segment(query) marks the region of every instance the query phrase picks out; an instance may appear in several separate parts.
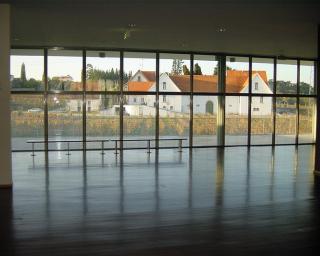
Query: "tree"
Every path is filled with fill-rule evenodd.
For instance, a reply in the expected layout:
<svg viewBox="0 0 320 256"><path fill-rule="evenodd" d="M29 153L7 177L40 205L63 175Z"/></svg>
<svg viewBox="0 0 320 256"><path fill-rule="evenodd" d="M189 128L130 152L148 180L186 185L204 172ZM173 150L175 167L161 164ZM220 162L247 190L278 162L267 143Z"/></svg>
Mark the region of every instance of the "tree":
<svg viewBox="0 0 320 256"><path fill-rule="evenodd" d="M195 67L194 74L197 75L202 75L202 71L201 68L197 62L195 65Z"/></svg>
<svg viewBox="0 0 320 256"><path fill-rule="evenodd" d="M172 65L171 74L174 75L181 75L183 70L182 64L183 66L183 61L179 59L174 59Z"/></svg>
<svg viewBox="0 0 320 256"><path fill-rule="evenodd" d="M186 75L190 75L190 72L186 65L183 65L183 74Z"/></svg>
<svg viewBox="0 0 320 256"><path fill-rule="evenodd" d="M218 75L218 63L214 69L214 74L213 72L214 75ZM231 68L232 67L226 66L226 70L235 70Z"/></svg>
<svg viewBox="0 0 320 256"><path fill-rule="evenodd" d="M23 62L21 66L21 71L20 78L23 83L25 83L27 81L26 76L25 64Z"/></svg>

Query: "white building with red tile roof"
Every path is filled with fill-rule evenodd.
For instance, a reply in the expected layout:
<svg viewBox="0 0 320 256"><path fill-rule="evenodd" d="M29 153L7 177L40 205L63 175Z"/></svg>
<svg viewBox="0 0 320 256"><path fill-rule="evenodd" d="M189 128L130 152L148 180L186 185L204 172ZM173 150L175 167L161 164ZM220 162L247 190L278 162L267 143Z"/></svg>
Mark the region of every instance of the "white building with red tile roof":
<svg viewBox="0 0 320 256"><path fill-rule="evenodd" d="M171 75L166 73L162 73L159 78L159 92L179 93L190 92L190 75ZM190 113L190 99L188 95L160 95L159 100L159 107L162 113L166 114L179 113ZM132 92L155 92L156 88L155 72L149 71L141 71L139 70L126 85L125 89ZM226 74L226 93L249 93L249 75L248 71L228 70ZM203 95L200 96L194 95L193 100L194 114L216 114L217 110L217 96ZM193 75L194 80L193 85L194 92L203 93L217 93L218 77L215 75ZM226 114L244 115L248 115L248 97L244 96L227 96L225 106ZM266 71L252 71L252 92L259 94L273 94L269 86ZM260 115L270 115L272 110L272 97L252 97L252 114L257 116ZM155 95L130 95L127 99L127 109L133 105L147 106L147 109L154 108L155 104ZM143 111L138 112L143 113Z"/></svg>

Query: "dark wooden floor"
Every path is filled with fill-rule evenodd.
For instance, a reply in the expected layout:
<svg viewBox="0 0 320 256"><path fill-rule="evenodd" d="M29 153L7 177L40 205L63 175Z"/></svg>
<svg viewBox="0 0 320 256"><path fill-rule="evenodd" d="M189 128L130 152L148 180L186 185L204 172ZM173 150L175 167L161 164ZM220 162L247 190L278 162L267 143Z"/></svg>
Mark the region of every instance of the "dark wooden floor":
<svg viewBox="0 0 320 256"><path fill-rule="evenodd" d="M320 240L320 181L313 176L313 146L290 147L283 146L274 148L268 147L254 147L249 151L245 148L228 148L223 151L215 149L193 149L191 156L187 150L181 155L175 150L162 150L157 157L154 151L148 159L145 150L124 152L121 163L112 152L108 152L102 159L98 152L87 152L85 163L81 152L73 152L69 159L62 153L49 153L49 165L45 164L44 155L40 153L33 160L28 153L13 153L14 179L14 188L12 192L5 190L0 190L0 255L64 255L254 255L318 255Z"/></svg>

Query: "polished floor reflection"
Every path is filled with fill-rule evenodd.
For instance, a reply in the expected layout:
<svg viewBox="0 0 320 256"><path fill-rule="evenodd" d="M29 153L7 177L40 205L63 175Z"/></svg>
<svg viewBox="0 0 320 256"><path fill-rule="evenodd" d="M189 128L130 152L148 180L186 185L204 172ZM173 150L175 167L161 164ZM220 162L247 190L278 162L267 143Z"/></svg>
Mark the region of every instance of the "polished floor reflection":
<svg viewBox="0 0 320 256"><path fill-rule="evenodd" d="M148 156L145 150L128 150L117 156L113 151L108 151L102 156L99 151L89 151L85 156L80 152L73 152L69 157L63 152L51 152L46 158L43 152L32 158L29 153L13 153L14 183L14 192L0 191L1 217L0 227L2 255L214 255L285 255L316 254L320 232L319 181L313 176L313 146L281 146L275 147L253 147L249 150L245 147L220 149L195 149L181 153L176 150L161 150Z"/></svg>

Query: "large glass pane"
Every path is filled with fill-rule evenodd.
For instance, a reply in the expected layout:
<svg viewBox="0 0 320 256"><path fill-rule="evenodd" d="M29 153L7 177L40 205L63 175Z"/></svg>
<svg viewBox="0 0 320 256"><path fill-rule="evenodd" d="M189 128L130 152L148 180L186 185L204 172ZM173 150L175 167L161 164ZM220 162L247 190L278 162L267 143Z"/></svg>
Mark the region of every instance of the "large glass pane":
<svg viewBox="0 0 320 256"><path fill-rule="evenodd" d="M182 54L160 54L160 70L159 87L159 91L164 92L190 92L190 55Z"/></svg>
<svg viewBox="0 0 320 256"><path fill-rule="evenodd" d="M241 57L227 56L226 63L226 93L248 93L249 91L249 58L247 57Z"/></svg>
<svg viewBox="0 0 320 256"><path fill-rule="evenodd" d="M87 95L86 100L86 109L87 120L86 127L87 137L87 141L92 140L108 140L119 139L120 131L120 123L119 119L120 111L119 96L115 95ZM96 149L101 148L101 142L87 142L87 148L91 149L94 148ZM104 148L109 148L114 146L114 143L110 142L105 142ZM80 108L82 108L81 105L80 103Z"/></svg>
<svg viewBox="0 0 320 256"><path fill-rule="evenodd" d="M225 111L225 145L247 145L248 121L248 97L242 96L226 96Z"/></svg>
<svg viewBox="0 0 320 256"><path fill-rule="evenodd" d="M86 91L120 91L120 52L104 51L87 51L86 54Z"/></svg>
<svg viewBox="0 0 320 256"><path fill-rule="evenodd" d="M269 58L253 58L252 61L252 93L267 94L271 94L273 93L273 89L274 67L274 60Z"/></svg>
<svg viewBox="0 0 320 256"><path fill-rule="evenodd" d="M277 97L276 102L276 132L275 143L278 144L293 144L295 143L296 133L296 127L297 109L296 98L286 97Z"/></svg>
<svg viewBox="0 0 320 256"><path fill-rule="evenodd" d="M315 85L315 62L313 61L301 61L300 64L300 78L299 93L303 95L312 95L316 94Z"/></svg>
<svg viewBox="0 0 320 256"><path fill-rule="evenodd" d="M174 95L160 95L159 104L159 113L160 117L159 124L159 135L160 139L183 139L183 146L189 146L189 135L190 113L190 96ZM178 147L178 140L167 141L160 141L159 146L162 147Z"/></svg>
<svg viewBox="0 0 320 256"><path fill-rule="evenodd" d="M217 96L194 96L193 99L193 146L212 146L217 145L216 128L216 124L217 106L218 102Z"/></svg>
<svg viewBox="0 0 320 256"><path fill-rule="evenodd" d="M193 90L196 94L197 92L204 93L213 93L217 92L218 76L218 61L216 60L216 56L208 55L195 55L194 57L194 61Z"/></svg>
<svg viewBox="0 0 320 256"><path fill-rule="evenodd" d="M296 94L297 92L297 61L295 60L278 60L277 63L277 82L276 93L279 94Z"/></svg>
<svg viewBox="0 0 320 256"><path fill-rule="evenodd" d="M251 110L251 144L254 145L268 144L272 144L273 121L273 111L272 97L252 97Z"/></svg>
<svg viewBox="0 0 320 256"><path fill-rule="evenodd" d="M30 150L33 145L26 143L30 140L44 140L44 123L43 100L43 96L39 95L11 95L11 125L12 147L13 150ZM40 143L35 145L36 150L40 149L43 150L44 148L44 143Z"/></svg>
<svg viewBox="0 0 320 256"><path fill-rule="evenodd" d="M17 91L39 91L44 89L44 83L43 79L44 69L44 59L43 50L13 49L15 50L11 50L10 63L10 77L11 89Z"/></svg>
<svg viewBox="0 0 320 256"><path fill-rule="evenodd" d="M125 140L137 140L124 142L124 147L135 148L147 148L147 141L138 141L148 139L155 140L155 117L156 113L155 108L155 95L128 95L128 102L133 104L125 104L124 107L124 132L123 132ZM154 145L154 141L152 141L150 146L153 147Z"/></svg>
<svg viewBox="0 0 320 256"><path fill-rule="evenodd" d="M156 79L156 55L153 53L145 53L125 52L124 55L124 91L134 92L141 92L156 91L156 87L155 83Z"/></svg>
<svg viewBox="0 0 320 256"><path fill-rule="evenodd" d="M315 130L315 98L305 97L301 97L299 100L299 143L311 143L315 142L315 136L314 138Z"/></svg>
<svg viewBox="0 0 320 256"><path fill-rule="evenodd" d="M72 140L77 141L82 140L82 95L49 95L48 100L48 132L49 140L60 141ZM49 149L56 149L60 150L66 148L67 143L61 142L57 143L49 143ZM72 149L77 149L82 148L82 142L77 142L75 143L71 143L70 145Z"/></svg>
<svg viewBox="0 0 320 256"><path fill-rule="evenodd" d="M48 50L48 86L49 90L74 91L81 91L82 89L82 56L82 51L60 50Z"/></svg>

